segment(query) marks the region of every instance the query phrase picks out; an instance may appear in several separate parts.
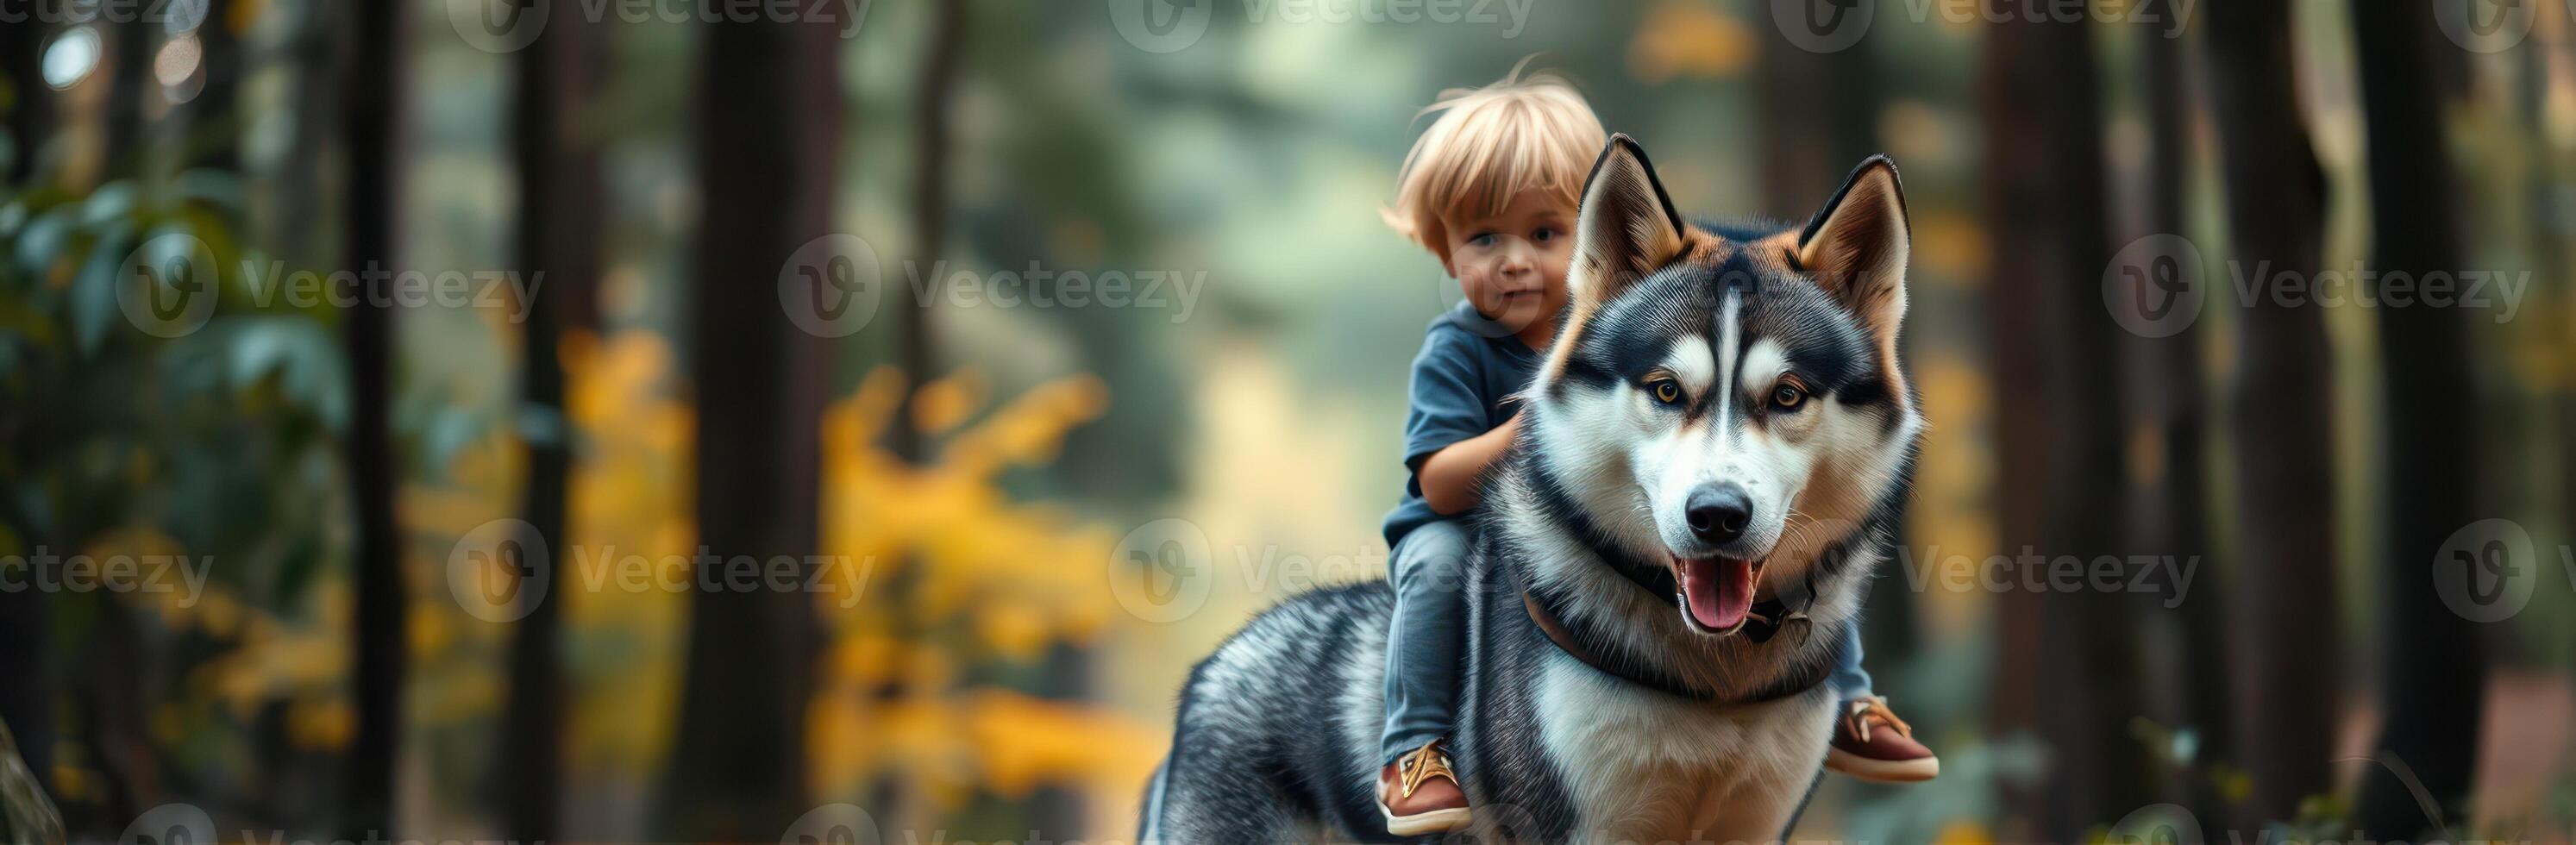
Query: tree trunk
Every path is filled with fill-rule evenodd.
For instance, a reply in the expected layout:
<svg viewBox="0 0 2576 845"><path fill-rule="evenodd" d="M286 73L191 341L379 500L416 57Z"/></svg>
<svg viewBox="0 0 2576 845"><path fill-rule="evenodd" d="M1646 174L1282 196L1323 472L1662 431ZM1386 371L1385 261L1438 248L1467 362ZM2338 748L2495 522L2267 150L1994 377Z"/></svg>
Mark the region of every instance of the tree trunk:
<svg viewBox="0 0 2576 845"><path fill-rule="evenodd" d="M2285 273L2304 282L2320 269L2325 182L2303 121L2295 85L2290 10L2286 0L2245 0L2208 6L2209 93L2218 134L2235 267L2255 279L2255 296L2240 309L2235 380L2229 389L2242 539L2231 606L2237 645L2232 675L2239 701L2237 732L2253 791L2246 810L2272 820L2293 817L2302 798L2329 791L2340 685L2332 456L2332 365L2322 312L2312 303L2283 304L2273 297ZM2213 274L2210 298L2225 298L2233 274Z"/></svg>
<svg viewBox="0 0 2576 845"><path fill-rule="evenodd" d="M228 24L234 4L241 0L208 0L205 20L196 31L201 45L203 88L186 106L195 123L186 149L178 159L182 167L234 172L239 170L239 141L244 123L235 108L240 80L246 68L241 42Z"/></svg>
<svg viewBox="0 0 2576 845"><path fill-rule="evenodd" d="M2438 558L2448 536L2476 519L2476 402L2453 396L2428 402L2427 388L2453 393L2475 389L2465 323L2456 309L2419 306L2377 308L2387 471L2386 543L2380 562L2379 615L2392 621L2379 648L2381 732L2376 748L2412 770L2413 785L2383 766L2367 766L2357 805L2360 830L2376 840L2414 839L2436 823L2424 816L2410 787L2420 785L2451 819L2464 819L2461 810L2470 790L2483 711L2486 662L2478 625L2448 608L2432 586L2440 568L2459 564ZM2441 97L2433 85L2429 38L2435 37L2428 17L2400 5L2354 0L2353 13L2367 136L2375 265L2382 286L2390 273L2417 279L2462 271Z"/></svg>
<svg viewBox="0 0 2576 845"><path fill-rule="evenodd" d="M2196 813L2212 819L2224 817L2224 804L2204 764L2232 754L2228 685L2222 668L2226 663L2224 594L2213 558L2205 490L2207 445L2201 332L2195 327L2165 338L2126 336L2130 365L2125 371L2131 390L2130 420L2151 433L2159 447L2132 478L2132 529L2139 551L2202 562L2187 594L2176 608L2162 612L2165 631L2181 645L2178 664L2153 676L2172 690L2167 710L2177 729L2191 731L2198 739L2196 752L2170 787ZM2191 178L2189 120L2182 42L2153 27L2136 27L2136 36L2149 141L2148 158L2138 180L2143 200L2138 236L2181 235L2187 230L2184 189Z"/></svg>
<svg viewBox="0 0 2576 845"><path fill-rule="evenodd" d="M154 53L160 44L160 25L102 15L101 22L94 25L106 52L99 71L107 74L108 95L101 107L104 131L103 148L97 180L101 184L142 172L151 142L149 135L153 122L147 119L144 105L146 97L160 97L159 85L153 78Z"/></svg>
<svg viewBox="0 0 2576 845"><path fill-rule="evenodd" d="M519 184L516 242L517 264L536 283L522 329L522 421L540 421L553 435L529 437L522 517L552 553L554 585L569 584L568 490L573 434L564 409L565 377L558 348L565 329L587 325L599 271L599 183L597 151L575 117L595 90L599 65L596 26L575 15L560 15L518 54L513 140ZM559 840L566 698L559 655L565 594L551 589L545 593L521 592L526 614L518 621L509 656L509 693L497 777L504 832L517 841Z"/></svg>
<svg viewBox="0 0 2576 845"><path fill-rule="evenodd" d="M1763 130L1760 139L1764 209L1771 213L1794 214L1823 205L1851 169L1870 154L1878 153L1876 123L1881 102L1874 76L1878 66L1867 46L1835 54L1816 53L1784 42L1766 42L1760 61L1757 88Z"/></svg>
<svg viewBox="0 0 2576 845"><path fill-rule="evenodd" d="M2023 88L2035 82L2038 46L2028 32L1989 27L1980 84L1986 131L1982 188L1991 266L1984 303L1995 401L1991 437L1997 466L1994 490L1997 552L2009 556L2040 547L2049 459L2045 406L2038 390L2014 387L2043 384L2047 322L2044 283L2068 263L2045 251L2065 242L2045 235L2062 225L2056 200L2017 147L2044 136L2043 117L2025 99ZM1997 638L1995 680L1987 715L1990 732L2001 739L2028 734L2039 728L2043 597L2023 591L2005 591L1995 596ZM2009 818L2037 821L2045 807L2040 785L1999 783ZM2009 823L1995 833L2004 840L2039 839L2040 830L2012 828Z"/></svg>
<svg viewBox="0 0 2576 845"><path fill-rule="evenodd" d="M703 207L695 271L695 316L690 347L696 398L696 505L703 552L718 559L787 557L809 567L816 547L820 409L829 371L822 343L787 320L776 288L783 268L801 245L830 231L839 115L836 30L829 22L759 22L706 25L706 53L700 64L698 167ZM811 596L799 592L700 590L693 593L688 664L667 799L673 836L692 841L766 840L806 809L803 733L816 631Z"/></svg>
<svg viewBox="0 0 2576 845"><path fill-rule="evenodd" d="M338 231L328 217L324 193L329 180L323 168L304 163L325 161L341 103L351 96L346 87L354 81L338 73L343 61L336 36L358 4L307 3L286 13L294 15L285 43L274 48L272 60L285 65L292 127L283 162L253 176L269 178L274 184L266 193L257 242L274 245L287 261L313 266L325 265L340 253L333 239Z"/></svg>
<svg viewBox="0 0 2576 845"><path fill-rule="evenodd" d="M351 382L351 426L347 448L354 502L355 642L352 676L356 721L341 829L351 840L395 835L393 799L403 723L401 706L407 662L407 601L394 499L399 478L391 427L394 322L384 273L396 265L400 175L396 170L402 61L400 20L407 9L397 4L369 2L351 6L352 33L342 72L348 84L344 106L348 172L348 267L360 274L356 284L370 290L343 315Z"/></svg>
<svg viewBox="0 0 2576 845"><path fill-rule="evenodd" d="M2018 21L1991 26L1984 83L1989 127L1987 158L1996 265L1994 299L2014 299L2012 318L2029 322L1996 331L2024 333L1997 354L2036 354L2037 390L2007 374L1998 394L2031 393L2031 405L2010 412L2035 415L2045 443L2035 474L2046 499L2035 507L2043 525L2007 540L2019 544L2035 533L2050 564L2069 555L2087 565L2120 551L2119 490L2102 482L2122 474L2115 325L2098 294L2108 260L2107 189L2091 27L2085 23ZM2040 838L2079 838L2086 828L2150 800L2145 767L2110 763L2138 756L2130 731L2139 661L2128 594L2087 589L2068 595L2006 594L2018 624L2040 623L2036 641L2007 647L2012 659L2002 670L2021 679L2010 707L2048 743L2055 764L2037 814Z"/></svg>
<svg viewBox="0 0 2576 845"><path fill-rule="evenodd" d="M0 677L10 681L0 687L0 719L15 735L18 750L44 790L51 791L55 693L50 646L51 620L47 595L35 590L0 591ZM6 119L14 154L5 172L9 186L27 188L37 172L37 159L53 130L52 96L41 74L41 54L52 28L32 19L0 29L0 69L14 97ZM48 531L15 503L0 503L0 512L19 545L6 553L25 555L47 541ZM0 412L0 429L15 447L27 434L26 408ZM68 549L48 547L48 551L63 555ZM12 463L23 460L33 455L18 455Z"/></svg>
<svg viewBox="0 0 2576 845"><path fill-rule="evenodd" d="M909 257L928 266L935 261L947 238L949 199L946 161L949 142L950 100L962 56L969 3L944 2L937 4L930 43L924 59L914 102L915 145L912 192L912 216L916 230ZM935 290L921 290L905 284L907 307L898 306L899 347L896 361L907 377L925 381L934 370L935 328L931 321ZM923 457L923 444L909 423L892 426L893 449L898 456L917 461Z"/></svg>
<svg viewBox="0 0 2576 845"><path fill-rule="evenodd" d="M52 601L49 592L33 589L0 590L0 680L0 721L14 737L17 752L28 767L38 788L51 795L56 732L58 677L55 670ZM14 537L14 544L0 553L30 557L39 550L64 556L73 551L58 541L54 519L44 518L18 501L0 502L0 525ZM11 453L6 457L11 467L30 467L51 439L33 429L25 408L0 409L0 434ZM25 29L37 29L31 22Z"/></svg>
<svg viewBox="0 0 2576 845"><path fill-rule="evenodd" d="M17 737L18 751L35 778L37 786L50 794L55 735L54 710L56 703L51 647L51 617L46 593L36 590L0 590L0 680L0 721ZM33 539L26 525L12 519L12 526L24 547L11 553L24 553L33 551Z"/></svg>
<svg viewBox="0 0 2576 845"><path fill-rule="evenodd" d="M5 73L16 100L9 110L7 127L16 150L6 173L9 184L24 186L35 175L44 145L50 138L55 124L52 93L43 79L41 68L42 53L53 30L37 21L29 20L22 23L0 28L0 73ZM22 728L18 733L22 749L32 744Z"/></svg>

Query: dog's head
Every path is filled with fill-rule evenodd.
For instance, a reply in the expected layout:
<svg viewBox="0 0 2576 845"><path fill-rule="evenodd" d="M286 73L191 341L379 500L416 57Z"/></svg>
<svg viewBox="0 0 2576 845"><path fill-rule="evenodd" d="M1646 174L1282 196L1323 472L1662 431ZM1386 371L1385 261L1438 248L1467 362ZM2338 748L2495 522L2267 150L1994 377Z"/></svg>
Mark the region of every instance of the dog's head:
<svg viewBox="0 0 2576 845"><path fill-rule="evenodd" d="M1856 531L1900 483L1921 424L1895 350L1907 300L1908 219L1897 170L1884 156L1866 160L1806 226L1776 231L1719 231L1688 225L1676 212L1640 146L1623 135L1614 137L1597 162L1582 199L1569 284L1575 297L1534 391L1535 457L1597 528L1641 560L1669 567L1684 624L1701 634L1730 634L1742 628L1757 597L1777 585L1799 584L1824 550Z"/></svg>

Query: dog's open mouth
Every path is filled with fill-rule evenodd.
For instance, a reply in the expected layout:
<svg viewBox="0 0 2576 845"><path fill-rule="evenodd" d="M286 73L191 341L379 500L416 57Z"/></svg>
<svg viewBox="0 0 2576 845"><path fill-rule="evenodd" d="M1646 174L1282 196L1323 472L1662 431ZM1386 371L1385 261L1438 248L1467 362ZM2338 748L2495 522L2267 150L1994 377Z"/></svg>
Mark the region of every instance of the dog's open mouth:
<svg viewBox="0 0 2576 845"><path fill-rule="evenodd" d="M1679 599L1684 616L1695 626L1707 633L1734 633L1749 618L1762 566L1768 559L1754 560L1716 557L1700 559L1674 558Z"/></svg>

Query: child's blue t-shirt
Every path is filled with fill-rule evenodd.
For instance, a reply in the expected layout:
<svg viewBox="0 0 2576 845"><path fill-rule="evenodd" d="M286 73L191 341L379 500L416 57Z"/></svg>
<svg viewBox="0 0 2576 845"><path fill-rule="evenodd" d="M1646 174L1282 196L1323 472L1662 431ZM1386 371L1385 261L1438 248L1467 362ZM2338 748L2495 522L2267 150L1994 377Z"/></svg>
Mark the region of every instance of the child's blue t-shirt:
<svg viewBox="0 0 2576 845"><path fill-rule="evenodd" d="M1544 359L1518 337L1485 318L1463 301L1429 323L1422 347L1412 365L1403 461L1409 472L1402 500L1384 521L1383 532L1391 550L1415 528L1442 518L1424 500L1417 475L1424 460L1449 445L1487 433L1508 421L1521 408L1514 396L1526 387Z"/></svg>

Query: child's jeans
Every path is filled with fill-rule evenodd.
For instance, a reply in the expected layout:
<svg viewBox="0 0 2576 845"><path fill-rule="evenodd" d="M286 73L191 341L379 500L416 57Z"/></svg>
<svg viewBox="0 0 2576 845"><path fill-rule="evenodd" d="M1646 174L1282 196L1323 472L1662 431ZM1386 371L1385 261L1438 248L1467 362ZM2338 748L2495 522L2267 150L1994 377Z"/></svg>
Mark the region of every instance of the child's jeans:
<svg viewBox="0 0 2576 845"><path fill-rule="evenodd" d="M1381 767L1435 739L1449 735L1453 730L1465 633L1465 561L1472 539L1472 528L1462 520L1444 519L1425 524L1405 534L1389 555L1389 578L1398 599L1387 639Z"/></svg>
<svg viewBox="0 0 2576 845"><path fill-rule="evenodd" d="M1384 686L1385 719L1381 739L1381 766L1453 731L1465 634L1465 561L1473 537L1469 526L1461 520L1445 519L1428 523L1406 534L1390 554L1389 576L1398 600L1388 637ZM1862 646L1857 620L1844 628L1843 659L1828 679L1842 700L1873 694L1873 680L1861 666Z"/></svg>
<svg viewBox="0 0 2576 845"><path fill-rule="evenodd" d="M1844 626L1844 645L1841 662L1830 676L1828 681L1836 691L1841 701L1849 701L1861 697L1874 695L1873 679L1861 666L1862 648L1859 620L1856 616L1850 623Z"/></svg>

